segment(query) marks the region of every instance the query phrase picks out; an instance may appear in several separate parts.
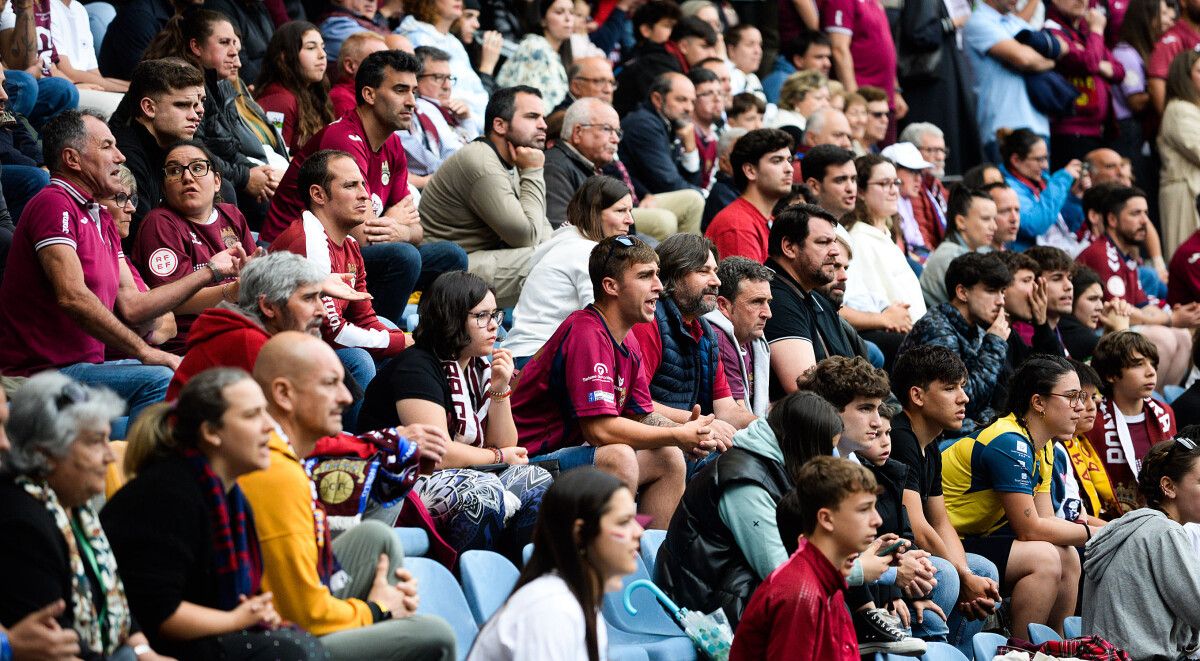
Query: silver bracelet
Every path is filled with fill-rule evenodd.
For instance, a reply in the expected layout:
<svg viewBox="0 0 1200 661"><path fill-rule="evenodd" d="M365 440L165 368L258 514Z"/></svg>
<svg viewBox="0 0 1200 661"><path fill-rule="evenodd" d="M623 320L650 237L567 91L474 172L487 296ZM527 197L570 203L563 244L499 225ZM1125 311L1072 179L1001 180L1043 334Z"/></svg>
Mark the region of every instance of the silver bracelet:
<svg viewBox="0 0 1200 661"><path fill-rule="evenodd" d="M221 274L210 260L206 265L212 273L212 283L215 284L220 282L225 279L225 276Z"/></svg>

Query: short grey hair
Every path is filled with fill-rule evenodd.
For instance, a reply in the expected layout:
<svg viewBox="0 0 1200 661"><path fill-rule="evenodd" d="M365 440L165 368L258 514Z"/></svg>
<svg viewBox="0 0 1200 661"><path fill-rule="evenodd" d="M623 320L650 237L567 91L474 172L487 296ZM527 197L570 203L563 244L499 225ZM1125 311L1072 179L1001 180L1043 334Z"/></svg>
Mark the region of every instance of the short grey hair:
<svg viewBox="0 0 1200 661"><path fill-rule="evenodd" d="M740 290L741 283L746 280L758 282L771 282L775 276L773 270L753 260L740 256L730 256L721 260L718 265L717 274L721 283L718 290L719 295L729 301L734 301Z"/></svg>
<svg viewBox="0 0 1200 661"><path fill-rule="evenodd" d="M299 287L305 285L322 283L327 276L316 265L300 255L285 251L279 251L252 260L240 273L238 305L244 313L262 323L266 322L258 303L261 296L266 302L278 306L283 306Z"/></svg>
<svg viewBox="0 0 1200 661"><path fill-rule="evenodd" d="M567 109L564 116L560 137L564 142L569 142L575 127L581 124L590 123L594 114L602 107L612 107L601 99L590 97L585 97L574 101Z"/></svg>
<svg viewBox="0 0 1200 661"><path fill-rule="evenodd" d="M109 389L86 386L57 371L48 371L33 376L13 393L9 406L10 417L6 427L11 446L2 461L3 473L42 479L51 472L48 458L65 456L82 433L99 430L116 418L124 415L126 408L125 402Z"/></svg>
<svg viewBox="0 0 1200 661"><path fill-rule="evenodd" d="M138 190L137 186L137 182L133 174L123 163L118 169L119 173L119 180L121 184L129 189L131 196L135 196Z"/></svg>
<svg viewBox="0 0 1200 661"><path fill-rule="evenodd" d="M826 107L817 110L808 117L805 130L807 133L820 134L824 132L825 125L834 113L841 113L841 111L831 107Z"/></svg>
<svg viewBox="0 0 1200 661"><path fill-rule="evenodd" d="M738 139L747 134L749 130L739 127L733 127L725 130L718 141L717 154L719 158L726 158L730 155Z"/></svg>
<svg viewBox="0 0 1200 661"><path fill-rule="evenodd" d="M65 148L72 148L81 153L87 150L89 134L85 120L89 116L107 124L109 119L97 111L86 109L64 111L46 123L41 132L44 163L52 173L60 171L62 166L61 160L62 152Z"/></svg>
<svg viewBox="0 0 1200 661"><path fill-rule="evenodd" d="M897 141L900 142L909 142L916 146L920 147L920 140L926 135L931 134L944 139L944 131L934 124L927 122L917 122L908 125L900 134Z"/></svg>

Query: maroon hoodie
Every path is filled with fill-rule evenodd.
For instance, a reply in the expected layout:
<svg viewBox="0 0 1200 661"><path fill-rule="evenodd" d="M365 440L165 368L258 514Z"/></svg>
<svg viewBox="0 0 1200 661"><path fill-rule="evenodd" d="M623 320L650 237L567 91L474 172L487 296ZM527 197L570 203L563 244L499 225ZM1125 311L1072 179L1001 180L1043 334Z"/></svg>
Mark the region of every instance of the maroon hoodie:
<svg viewBox="0 0 1200 661"><path fill-rule="evenodd" d="M1117 62L1105 44L1103 34L1093 33L1085 19L1080 19L1077 27L1051 4L1047 6L1045 28L1068 43L1068 48L1056 63L1056 70L1070 82L1080 94L1076 101L1074 115L1051 119L1051 134L1068 134L1098 137L1102 135L1110 113L1110 82L1123 80L1125 75L1124 67ZM1104 78L1098 71L1102 61L1110 61L1113 71L1111 79Z"/></svg>
<svg viewBox="0 0 1200 661"><path fill-rule="evenodd" d="M252 372L257 357L263 345L270 339L270 335L260 323L236 309L222 305L204 311L194 321L189 332L186 344L186 352L169 385L166 397L166 401L174 401L180 390L192 376L212 367L236 367Z"/></svg>

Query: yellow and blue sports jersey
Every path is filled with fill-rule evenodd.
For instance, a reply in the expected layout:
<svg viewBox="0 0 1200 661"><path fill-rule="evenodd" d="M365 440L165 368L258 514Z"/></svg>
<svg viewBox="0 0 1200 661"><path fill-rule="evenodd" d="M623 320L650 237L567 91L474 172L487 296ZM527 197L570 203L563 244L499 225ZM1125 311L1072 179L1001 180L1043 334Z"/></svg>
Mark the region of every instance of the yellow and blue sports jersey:
<svg viewBox="0 0 1200 661"><path fill-rule="evenodd" d="M946 508L952 524L960 536L990 535L1008 524L999 493L1024 493L1032 496L1036 493L1049 492L1052 480L1053 462L1045 460L1045 452L1037 450L1013 414L1000 419L973 435L958 440L942 452L942 481Z"/></svg>

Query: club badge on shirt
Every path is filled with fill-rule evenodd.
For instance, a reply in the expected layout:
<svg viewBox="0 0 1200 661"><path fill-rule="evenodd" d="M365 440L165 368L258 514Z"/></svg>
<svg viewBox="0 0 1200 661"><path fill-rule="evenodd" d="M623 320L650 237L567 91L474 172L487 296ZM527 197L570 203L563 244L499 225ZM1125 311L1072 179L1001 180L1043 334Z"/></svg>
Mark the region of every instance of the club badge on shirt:
<svg viewBox="0 0 1200 661"><path fill-rule="evenodd" d="M220 230L221 239L223 244L227 249L233 247L238 244L240 240L236 233L232 227L225 227Z"/></svg>
<svg viewBox="0 0 1200 661"><path fill-rule="evenodd" d="M390 168L389 163L385 161L382 165L381 182L382 185L385 186L389 185L390 181Z"/></svg>

